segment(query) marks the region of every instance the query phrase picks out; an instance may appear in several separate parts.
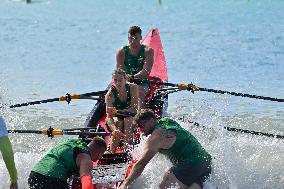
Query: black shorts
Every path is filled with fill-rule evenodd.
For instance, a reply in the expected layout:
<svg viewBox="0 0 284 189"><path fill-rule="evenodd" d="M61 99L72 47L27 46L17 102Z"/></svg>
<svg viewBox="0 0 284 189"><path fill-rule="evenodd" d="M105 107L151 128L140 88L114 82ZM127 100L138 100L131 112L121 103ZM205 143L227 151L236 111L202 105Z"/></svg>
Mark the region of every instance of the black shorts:
<svg viewBox="0 0 284 189"><path fill-rule="evenodd" d="M40 174L36 172L31 171L31 172L28 179L29 188L32 189L69 189L69 187L66 181L65 181L51 177L45 176Z"/></svg>
<svg viewBox="0 0 284 189"><path fill-rule="evenodd" d="M205 181L209 176L211 172L211 162L207 162L207 163L198 164L182 163L175 165L169 169L174 174L176 178L184 184L190 187L193 184L191 183L196 183L203 187L203 184Z"/></svg>

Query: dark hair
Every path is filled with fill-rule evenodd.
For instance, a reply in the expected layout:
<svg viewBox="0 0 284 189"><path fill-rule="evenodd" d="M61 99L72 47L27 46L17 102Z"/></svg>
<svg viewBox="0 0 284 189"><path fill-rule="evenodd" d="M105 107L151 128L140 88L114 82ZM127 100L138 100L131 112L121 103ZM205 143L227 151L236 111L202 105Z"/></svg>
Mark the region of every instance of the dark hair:
<svg viewBox="0 0 284 189"><path fill-rule="evenodd" d="M141 121L146 121L152 119L157 119L156 116L152 110L148 109L142 109L135 115L134 120L136 124L141 123Z"/></svg>
<svg viewBox="0 0 284 189"><path fill-rule="evenodd" d="M136 35L134 34L139 33L141 36L142 32L142 31L140 27L138 26L131 26L128 31L129 34L132 35Z"/></svg>
<svg viewBox="0 0 284 189"><path fill-rule="evenodd" d="M96 136L98 137L94 137L92 141L90 142L94 144L94 148L97 149L98 148L102 148L107 149L107 145L104 139L100 137Z"/></svg>
<svg viewBox="0 0 284 189"><path fill-rule="evenodd" d="M118 75L122 75L122 76L126 77L126 73L123 69L117 68L119 69L115 69L112 74L112 76L118 74Z"/></svg>

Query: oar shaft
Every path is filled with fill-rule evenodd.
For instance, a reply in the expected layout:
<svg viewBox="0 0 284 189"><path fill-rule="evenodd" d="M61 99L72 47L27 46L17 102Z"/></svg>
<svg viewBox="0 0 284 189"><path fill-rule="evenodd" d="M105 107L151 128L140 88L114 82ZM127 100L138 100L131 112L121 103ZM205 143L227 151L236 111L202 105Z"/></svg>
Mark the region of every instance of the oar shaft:
<svg viewBox="0 0 284 189"><path fill-rule="evenodd" d="M108 90L103 90L105 91L99 91L87 93L82 94L79 96L98 96L105 95L106 94Z"/></svg>
<svg viewBox="0 0 284 189"><path fill-rule="evenodd" d="M92 135L105 136L109 136L110 134L111 133L101 132L85 131L81 131L59 130L8 130L8 133L21 133L38 134L47 135L51 137L53 136L64 135Z"/></svg>
<svg viewBox="0 0 284 189"><path fill-rule="evenodd" d="M238 132L250 134L263 136L276 138L283 139L284 139L284 136L280 135L273 134L261 132L254 131L242 129L237 128L225 127L224 128L229 131Z"/></svg>
<svg viewBox="0 0 284 189"><path fill-rule="evenodd" d="M52 102L59 101L68 101L66 102L70 103L71 99L87 99L98 100L102 100L102 98L100 97L96 98L92 96L102 96L106 94L107 90L103 90L105 91L99 91L87 93L81 94L73 94L71 95L67 93L65 96L60 96L59 98L55 98L43 100L36 101L24 103L17 104L9 106L10 108L14 108L19 107L33 105L39 104Z"/></svg>
<svg viewBox="0 0 284 189"><path fill-rule="evenodd" d="M249 134L261 136L263 136L275 138L284 139L284 136L283 135L279 135L267 133L255 131L242 129L229 127L222 127L228 131L237 132ZM200 126L200 124L196 122L188 120L186 120L187 122L196 126ZM185 121L184 118L179 118L180 120Z"/></svg>
<svg viewBox="0 0 284 189"><path fill-rule="evenodd" d="M229 95L245 97L259 99L273 101L280 102L284 102L284 99L282 99L271 97L261 96L248 94L244 93L240 93L227 91L211 89L199 87L192 84L178 84L163 82L152 80L142 80L134 79L133 81L136 83L149 83L159 85L161 85L173 87L177 87L181 90L188 90L192 92L197 91L203 91L216 93L223 94L229 94Z"/></svg>
<svg viewBox="0 0 284 189"><path fill-rule="evenodd" d="M51 98L53 99L48 99L44 100L36 101L24 103L12 105L11 104L10 108L14 108L19 107L32 105L46 103L50 102L59 101L59 98Z"/></svg>
<svg viewBox="0 0 284 189"><path fill-rule="evenodd" d="M102 132L97 132L81 131L63 131L63 135L89 135L108 136L110 135L110 133Z"/></svg>
<svg viewBox="0 0 284 189"><path fill-rule="evenodd" d="M248 94L244 93L240 93L227 91L219 90L205 88L201 88L200 86L199 90L202 91L217 93L223 94L227 94L235 96L238 96L251 98L260 99L274 101L280 102L284 102L284 99L281 99L270 97L261 96Z"/></svg>
<svg viewBox="0 0 284 189"><path fill-rule="evenodd" d="M8 130L8 133L31 133L38 134L42 134L42 131L40 130Z"/></svg>

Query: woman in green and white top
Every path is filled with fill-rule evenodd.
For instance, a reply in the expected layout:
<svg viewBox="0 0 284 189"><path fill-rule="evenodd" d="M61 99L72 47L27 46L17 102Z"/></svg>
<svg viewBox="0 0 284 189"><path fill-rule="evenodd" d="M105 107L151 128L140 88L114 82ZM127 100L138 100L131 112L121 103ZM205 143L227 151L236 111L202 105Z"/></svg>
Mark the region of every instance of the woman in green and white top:
<svg viewBox="0 0 284 189"><path fill-rule="evenodd" d="M0 116L0 150L2 154L3 158L9 173L10 177L11 184L10 185L10 189L18 189L17 180L17 171L15 166L14 157L12 146L10 141L8 137L8 133L4 119Z"/></svg>

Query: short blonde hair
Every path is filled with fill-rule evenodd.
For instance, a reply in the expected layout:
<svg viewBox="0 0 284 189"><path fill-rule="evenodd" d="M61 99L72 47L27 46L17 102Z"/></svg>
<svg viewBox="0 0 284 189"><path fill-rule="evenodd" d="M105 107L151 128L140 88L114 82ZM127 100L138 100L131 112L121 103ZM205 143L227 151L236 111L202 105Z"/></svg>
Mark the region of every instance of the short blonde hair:
<svg viewBox="0 0 284 189"><path fill-rule="evenodd" d="M121 75L125 77L126 77L126 73L123 69L117 68L119 69L115 69L112 74L112 76L117 75Z"/></svg>
<svg viewBox="0 0 284 189"><path fill-rule="evenodd" d="M135 114L134 121L137 125L138 124L142 121L144 121L152 119L157 119L157 118L153 111L149 109L141 109L136 115Z"/></svg>

